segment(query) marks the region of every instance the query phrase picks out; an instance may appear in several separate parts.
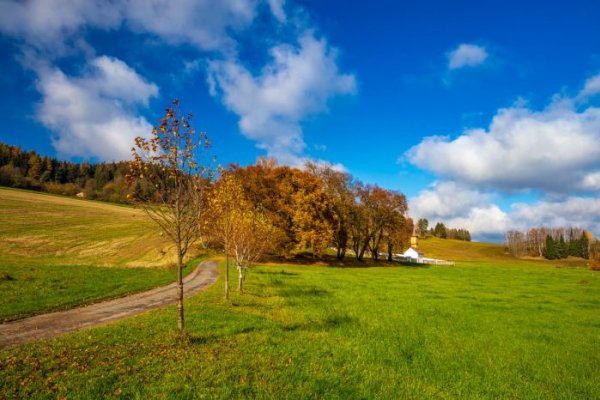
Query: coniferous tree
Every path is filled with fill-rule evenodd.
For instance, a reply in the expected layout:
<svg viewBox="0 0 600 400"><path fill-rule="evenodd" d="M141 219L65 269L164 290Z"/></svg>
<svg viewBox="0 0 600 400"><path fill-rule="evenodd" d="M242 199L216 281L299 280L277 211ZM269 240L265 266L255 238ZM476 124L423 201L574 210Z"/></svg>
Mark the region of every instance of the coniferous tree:
<svg viewBox="0 0 600 400"><path fill-rule="evenodd" d="M439 222L435 225L434 232L434 236L445 239L447 236L446 228L444 224L440 222Z"/></svg>
<svg viewBox="0 0 600 400"><path fill-rule="evenodd" d="M429 223L429 222L426 218L422 218L418 220L417 225L417 226L419 230L419 234L422 238L423 237L426 235Z"/></svg>
<svg viewBox="0 0 600 400"><path fill-rule="evenodd" d="M569 251L568 244L566 243L563 235L560 235L558 242L556 246L556 254L558 259L563 259L568 257L569 253Z"/></svg>
<svg viewBox="0 0 600 400"><path fill-rule="evenodd" d="M555 242L551 235L547 235L546 238L546 245L544 253L544 256L546 259L553 260L557 258L557 252L555 246Z"/></svg>

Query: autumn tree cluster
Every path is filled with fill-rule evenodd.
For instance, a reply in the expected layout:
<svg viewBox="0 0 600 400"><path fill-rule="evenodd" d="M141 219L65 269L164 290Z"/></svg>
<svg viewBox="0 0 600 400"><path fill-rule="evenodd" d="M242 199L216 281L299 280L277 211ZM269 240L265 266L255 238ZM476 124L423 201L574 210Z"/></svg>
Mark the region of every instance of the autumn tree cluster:
<svg viewBox="0 0 600 400"><path fill-rule="evenodd" d="M562 259L571 256L589 259L590 253L594 253L595 245L592 234L588 231L578 228L551 228L541 227L539 228L532 228L525 232L521 232L516 230L512 230L506 233L505 240L508 251L513 255L517 257L529 256L540 257L544 257L547 259Z"/></svg>
<svg viewBox="0 0 600 400"><path fill-rule="evenodd" d="M231 164L214 183L217 189L235 182L242 190L236 195L243 200L233 202L244 207L254 220L258 219L271 227L268 231L269 251L287 258L299 253L306 253L315 258L321 257L329 247L335 248L337 258L343 260L349 252L360 261L369 256L376 260L382 254L391 259L391 255L407 245L412 229L412 221L406 217L407 203L403 194L371 185L366 185L352 178L349 174L335 170L329 166L308 163L304 169L278 165L273 159L260 158L256 164L244 167ZM224 205L215 200L216 214L222 213ZM215 244L224 248L224 237L219 240L211 240ZM228 192L236 194L236 189ZM221 191L221 196L228 195Z"/></svg>

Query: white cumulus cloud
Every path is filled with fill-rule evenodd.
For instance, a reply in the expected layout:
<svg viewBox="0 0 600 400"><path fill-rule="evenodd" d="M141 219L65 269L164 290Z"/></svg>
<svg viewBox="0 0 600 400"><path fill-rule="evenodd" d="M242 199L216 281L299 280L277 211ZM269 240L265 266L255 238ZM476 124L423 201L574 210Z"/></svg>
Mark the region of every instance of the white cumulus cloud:
<svg viewBox="0 0 600 400"><path fill-rule="evenodd" d="M235 43L229 34L229 30L239 30L251 24L256 15L257 0L221 0L217 1L207 0L130 0L123 3L123 14L125 22L135 31L153 34L170 43L177 44L188 43L205 50L221 50L225 47L233 47Z"/></svg>
<svg viewBox="0 0 600 400"><path fill-rule="evenodd" d="M578 99L586 99L600 93L600 73L594 76L587 79L582 89L578 95Z"/></svg>
<svg viewBox="0 0 600 400"><path fill-rule="evenodd" d="M287 18L284 8L285 4L285 0L268 0L268 3L270 7L272 13L278 21L282 23L286 22Z"/></svg>
<svg viewBox="0 0 600 400"><path fill-rule="evenodd" d="M104 159L125 153L115 150L123 147L116 134L107 134L116 130L139 131L148 125L144 118L133 118L136 107L145 106L157 86L147 84L132 68L112 68L119 63L113 59L95 58L95 50L86 40L90 31L127 30L135 34L134 38L151 36L160 44L174 46L185 45L195 48L198 59L186 62L186 72L193 71L209 59L225 61L210 61L209 78L213 93L219 92L226 107L240 116L240 132L258 142L258 146L285 163L300 165L307 160L302 154L305 148L300 122L307 116L326 111L328 100L332 97L355 92L355 76L339 72L337 64L337 51L323 39L316 39L313 33L299 34L296 45L280 44L270 48L271 61L257 74L250 71L237 52L237 36L253 24L259 13L265 12L280 23L276 31L282 30L295 36L300 32L312 32L312 28L296 20L287 26L286 0L101 0L6 0L0 2L0 33L12 37L21 47L23 65L37 73L39 78L38 87L43 98L37 118L57 134L54 146L64 155L83 154L88 147L94 154ZM85 55L88 71L79 77L67 77L59 67L50 67L58 59L67 56ZM111 146L91 146L89 139L100 135L100 130L117 141ZM66 109L73 113L73 117L68 117ZM274 36L269 42L277 42Z"/></svg>
<svg viewBox="0 0 600 400"><path fill-rule="evenodd" d="M488 57L488 53L484 47L472 44L462 43L448 54L448 69L453 70L468 67L474 67L483 64Z"/></svg>
<svg viewBox="0 0 600 400"><path fill-rule="evenodd" d="M260 10L267 10L282 24L286 19L284 0L85 0L6 0L0 2L0 33L12 37L21 46L22 54L20 58L24 67L33 70L38 76L37 87L42 97L37 116L38 120L55 133L53 144L62 156L94 156L101 159L128 158L130 146L134 137L149 130L150 126L145 119L135 115L142 106L147 106L150 98L157 95L159 87L145 81L138 73L121 61L106 57L95 57L95 49L85 41L90 31L127 29L138 36L150 36L167 45L188 45L200 51L235 59L237 43L235 36L252 24ZM55 64L62 56L84 55L86 59L81 61L86 70L81 76L67 76ZM280 138L278 146L287 148L302 147L301 134ZM286 58L286 50L282 47L274 50L276 56ZM278 58L273 68L279 68L287 60ZM289 72L296 73L292 65L297 65L291 59ZM277 122L271 121L272 130L277 130ZM187 63L186 68L194 69L194 63ZM333 50L325 56L332 56Z"/></svg>
<svg viewBox="0 0 600 400"><path fill-rule="evenodd" d="M48 51L63 51L65 46L64 41L75 34L79 29L86 25L104 29L116 28L120 24L122 17L120 7L116 4L109 4L99 1L75 0L58 0L54 1L40 0L17 1L7 0L0 2L0 32L19 39L31 46Z"/></svg>
<svg viewBox="0 0 600 400"><path fill-rule="evenodd" d="M209 64L209 82L212 94L221 97L224 105L240 117L239 124L240 129L245 136L258 142L259 147L267 150L268 154L287 164L300 164L300 155L306 147L300 123L307 116L327 110L327 102L331 97L354 93L357 88L354 75L341 73L336 63L337 53L324 39L316 39L312 33L306 33L300 37L297 47L286 44L273 47L270 51L272 60L256 76L237 60L213 61Z"/></svg>
<svg viewBox="0 0 600 400"><path fill-rule="evenodd" d="M582 187L591 191L600 191L600 171L596 171L598 172L593 172L586 175L583 179Z"/></svg>
<svg viewBox="0 0 600 400"><path fill-rule="evenodd" d="M531 227L547 226L550 227L577 227L589 230L594 233L597 238L600 234L600 199L587 197L570 196L566 198L558 200L543 200L533 204L529 204L523 203L513 204L510 216L514 227L521 230L525 230Z"/></svg>
<svg viewBox="0 0 600 400"><path fill-rule="evenodd" d="M441 219L450 218L467 213L472 208L489 202L489 196L454 182L449 181L445 182L438 182L434 184L429 188L421 191L418 196L411 199L410 208L411 214L417 216L417 218L426 217L429 219Z"/></svg>
<svg viewBox="0 0 600 400"><path fill-rule="evenodd" d="M156 36L168 43L177 44L186 43L203 50L217 50L222 51L235 46L235 41L231 38L230 31L240 30L250 25L254 20L259 0L114 0L110 1L90 0L27 0L23 1L5 0L0 3L0 31L23 41L30 46L46 52L60 52L64 50L66 41L80 39L82 31L89 28L105 30L117 29L123 25L130 27L133 31ZM276 18L285 18L282 1L270 0L269 3Z"/></svg>
<svg viewBox="0 0 600 400"><path fill-rule="evenodd" d="M580 92L573 97L555 95L548 106L538 111L527 107L526 102L520 101L509 107L498 110L487 128L467 130L457 137L440 136L428 137L404 154L413 164L434 173L443 180L409 200L411 215L416 218L424 217L433 222L440 220L452 227L469 229L476 240L501 241L504 233L510 229L526 230L538 226L576 226L600 234L600 200L589 196L600 193L600 109L586 103L587 99L597 92L597 79L593 77L586 81ZM495 199L504 192L535 192L543 197L532 203L514 203L504 209L495 204Z"/></svg>
<svg viewBox="0 0 600 400"><path fill-rule="evenodd" d="M448 227L468 229L475 240L492 240L497 241L501 239L510 224L507 214L494 204L490 195L451 181L436 183L429 188L421 191L417 196L409 199L409 212L414 219L427 218L432 226L437 222L444 222Z"/></svg>
<svg viewBox="0 0 600 400"><path fill-rule="evenodd" d="M43 97L37 112L38 119L57 134L53 139L54 146L61 155L67 156L96 157L102 160L120 160L130 158L130 149L136 136L146 136L150 134L152 127L144 118L137 116L137 107L147 105L150 98L158 95L158 86L148 82L125 63L118 59L102 56L92 60L83 74L77 77L67 76L59 68L48 67L38 70L38 89Z"/></svg>
<svg viewBox="0 0 600 400"><path fill-rule="evenodd" d="M566 193L576 190L592 189L594 178L585 176L600 169L600 108L589 107L581 111L575 108L570 99L557 99L543 111L534 111L519 105L499 110L487 129L468 130L455 139L439 136L426 138L407 152L408 159L417 166L453 180L505 190L535 190Z"/></svg>
<svg viewBox="0 0 600 400"><path fill-rule="evenodd" d="M512 222L509 216L495 204L490 204L483 206L473 207L467 214L458 216L447 220L447 226L454 228L462 228L467 229L475 240L482 241L492 241L497 242L501 241L505 234L512 226Z"/></svg>

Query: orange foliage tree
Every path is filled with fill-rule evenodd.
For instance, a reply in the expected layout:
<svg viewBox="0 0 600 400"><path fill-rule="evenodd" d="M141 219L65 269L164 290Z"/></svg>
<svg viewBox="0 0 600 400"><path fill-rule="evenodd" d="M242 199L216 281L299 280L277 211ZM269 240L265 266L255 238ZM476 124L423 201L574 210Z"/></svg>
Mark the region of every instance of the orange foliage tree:
<svg viewBox="0 0 600 400"><path fill-rule="evenodd" d="M294 236L296 243L296 250L310 249L313 256L321 257L324 251L330 243L334 232L333 227L336 222L337 217L332 207L332 202L326 191L322 180L315 176L300 170L295 170L293 178L297 183L294 193L292 195L292 207L291 211Z"/></svg>
<svg viewBox="0 0 600 400"><path fill-rule="evenodd" d="M267 251L273 248L275 229L271 221L260 205L255 205L249 201L239 180L233 173L223 170L221 175L215 184L211 193L209 203L209 210L204 221L212 241L217 243L224 249L226 256L226 274L225 293L227 300L229 296L229 258L234 257L238 274L238 289L242 293L247 270Z"/></svg>
<svg viewBox="0 0 600 400"><path fill-rule="evenodd" d="M332 243L337 250L337 258L342 261L346 254L351 232L351 211L355 203L354 194L352 191L352 178L348 173L334 170L330 165L321 165L309 162L306 167L309 172L323 181L324 186L332 210L331 226L333 230Z"/></svg>
<svg viewBox="0 0 600 400"><path fill-rule="evenodd" d="M236 261L236 265L238 272L238 290L243 293L247 270L251 267L268 251L272 248L272 240L275 231L273 226L266 214L260 209L253 207L250 203L243 201L235 211L236 217L236 221L231 242L231 248Z"/></svg>
<svg viewBox="0 0 600 400"><path fill-rule="evenodd" d="M390 234L397 235L407 228L404 220L404 216L407 210L407 204L405 196L399 193L383 189L377 186L358 184L355 185L355 194L359 201L354 206L352 212L352 223L353 245L357 260L363 260L366 251L370 249L373 259L377 260L381 241L386 231ZM388 240L388 244L394 243L392 240Z"/></svg>

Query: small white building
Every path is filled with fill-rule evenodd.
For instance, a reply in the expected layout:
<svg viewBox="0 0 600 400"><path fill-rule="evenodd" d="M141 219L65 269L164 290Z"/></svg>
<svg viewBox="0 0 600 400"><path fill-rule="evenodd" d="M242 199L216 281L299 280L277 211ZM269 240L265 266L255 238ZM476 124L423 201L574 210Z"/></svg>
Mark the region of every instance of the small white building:
<svg viewBox="0 0 600 400"><path fill-rule="evenodd" d="M423 252L419 251L418 246L418 238L414 232L411 238L411 247L402 254L394 254L396 260L401 262L408 263L425 264L448 265L454 265L455 262L438 259L429 258L425 257Z"/></svg>
<svg viewBox="0 0 600 400"><path fill-rule="evenodd" d="M418 249L411 247L402 254L405 260L411 262L421 263L423 261L424 255L422 252L418 251Z"/></svg>

